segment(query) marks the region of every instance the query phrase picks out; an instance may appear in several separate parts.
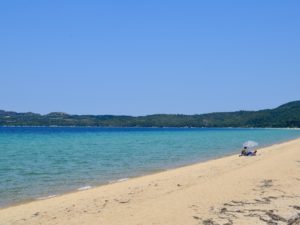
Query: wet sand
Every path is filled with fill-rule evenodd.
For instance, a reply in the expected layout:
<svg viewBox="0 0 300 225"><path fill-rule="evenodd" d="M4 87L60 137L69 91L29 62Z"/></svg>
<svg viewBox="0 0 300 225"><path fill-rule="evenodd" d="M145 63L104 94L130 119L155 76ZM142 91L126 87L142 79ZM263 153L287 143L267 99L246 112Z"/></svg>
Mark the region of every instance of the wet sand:
<svg viewBox="0 0 300 225"><path fill-rule="evenodd" d="M256 157L239 157L238 153L232 156L145 176L127 180L122 182L111 184L59 196L52 198L0 209L0 225L22 225L26 224L61 225L97 225L101 224L110 225L193 225L202 224L206 225L237 224L300 224L300 139L291 141L261 149L260 148Z"/></svg>

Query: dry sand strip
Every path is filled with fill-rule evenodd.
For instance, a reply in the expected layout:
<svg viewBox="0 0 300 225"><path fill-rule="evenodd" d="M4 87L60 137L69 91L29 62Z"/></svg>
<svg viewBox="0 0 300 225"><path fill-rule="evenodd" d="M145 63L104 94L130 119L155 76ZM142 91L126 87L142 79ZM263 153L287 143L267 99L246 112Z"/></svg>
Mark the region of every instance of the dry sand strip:
<svg viewBox="0 0 300 225"><path fill-rule="evenodd" d="M31 224L54 225L58 224L65 225L173 225L207 225L236 224L240 225L247 224L300 224L300 139L291 141L258 150L258 155L254 157L240 157L236 155L154 174L128 180L123 182L106 185L84 191L67 194L49 199L36 201L6 208L0 210L0 225L18 225Z"/></svg>

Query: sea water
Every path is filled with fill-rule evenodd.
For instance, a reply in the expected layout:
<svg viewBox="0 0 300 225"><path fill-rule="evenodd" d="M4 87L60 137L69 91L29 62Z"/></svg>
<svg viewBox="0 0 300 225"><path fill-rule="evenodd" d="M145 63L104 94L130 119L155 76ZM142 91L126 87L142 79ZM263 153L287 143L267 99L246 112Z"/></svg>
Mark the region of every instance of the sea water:
<svg viewBox="0 0 300 225"><path fill-rule="evenodd" d="M49 197L75 190L85 190L98 185L125 180L133 177L220 157L231 154L239 154L243 142L250 140L258 142L261 147L300 137L300 130L292 129L249 129L181 128L104 128L38 127L0 127L0 207L20 202Z"/></svg>

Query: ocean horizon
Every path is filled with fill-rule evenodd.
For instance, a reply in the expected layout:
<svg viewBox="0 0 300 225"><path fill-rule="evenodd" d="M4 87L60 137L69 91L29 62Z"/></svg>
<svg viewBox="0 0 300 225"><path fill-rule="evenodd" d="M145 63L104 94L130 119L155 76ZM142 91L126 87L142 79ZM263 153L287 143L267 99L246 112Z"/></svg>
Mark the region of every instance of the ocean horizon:
<svg viewBox="0 0 300 225"><path fill-rule="evenodd" d="M26 201L51 197L68 192L84 190L107 183L123 181L130 178L200 162L233 154L239 154L243 143L249 140L257 142L259 148L286 141L300 137L300 129L276 128L110 128L88 127L0 127L0 150L1 154L0 161L0 208Z"/></svg>

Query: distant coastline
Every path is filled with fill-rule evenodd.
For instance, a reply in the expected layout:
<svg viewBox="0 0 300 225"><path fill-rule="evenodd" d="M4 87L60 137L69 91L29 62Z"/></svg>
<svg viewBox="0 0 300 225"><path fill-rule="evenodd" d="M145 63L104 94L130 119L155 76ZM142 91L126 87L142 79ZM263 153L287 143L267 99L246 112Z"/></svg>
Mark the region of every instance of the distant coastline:
<svg viewBox="0 0 300 225"><path fill-rule="evenodd" d="M100 127L107 128L111 127L116 128L118 127L123 128L191 128L248 128L300 128L300 101L293 101L280 106L274 109L268 109L256 111L219 112L215 113L189 115L175 114L158 114L143 116L127 116L105 115L72 115L59 112L55 112L44 115L30 112L26 113L22 113L0 110L0 126L43 127Z"/></svg>
<svg viewBox="0 0 300 225"><path fill-rule="evenodd" d="M50 125L52 126L44 125L35 126L27 125L0 125L0 128L93 128L98 129L96 128L102 129L100 128L107 129L155 129L211 129L260 129L281 129L279 130L285 129L290 130L288 129L295 130L300 130L300 127L153 127L118 127L98 126L56 126Z"/></svg>

